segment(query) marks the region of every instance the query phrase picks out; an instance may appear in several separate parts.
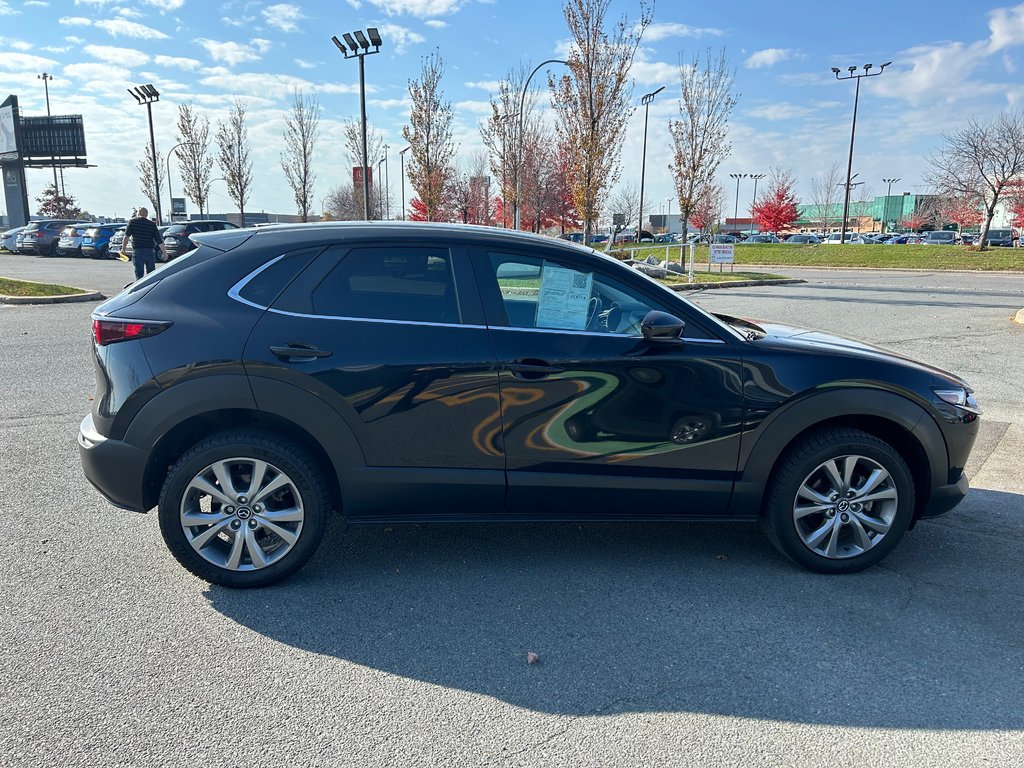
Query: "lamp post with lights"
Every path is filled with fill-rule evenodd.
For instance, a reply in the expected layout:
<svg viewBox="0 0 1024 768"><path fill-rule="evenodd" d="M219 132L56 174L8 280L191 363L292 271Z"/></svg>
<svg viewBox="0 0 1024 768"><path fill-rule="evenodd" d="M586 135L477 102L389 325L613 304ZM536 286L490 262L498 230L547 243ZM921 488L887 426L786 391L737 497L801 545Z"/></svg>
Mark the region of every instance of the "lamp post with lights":
<svg viewBox="0 0 1024 768"><path fill-rule="evenodd" d="M376 172L378 191L378 219L384 219L384 202L383 187L380 183L381 173L381 166L385 163L386 157L382 157L376 165Z"/></svg>
<svg viewBox="0 0 1024 768"><path fill-rule="evenodd" d="M880 233L884 235L888 218L889 200L891 193L892 185L900 181L900 178L892 178L888 179L882 179L883 183L887 183L887 194L883 206L882 219L881 224Z"/></svg>
<svg viewBox="0 0 1024 768"><path fill-rule="evenodd" d="M544 65L559 63L567 66L567 60L551 59L543 62L536 66L525 81L520 97L518 119L518 148L516 182L516 190L514 224L516 230L520 230L521 218L520 189L522 160L524 139L523 129L526 93L531 79Z"/></svg>
<svg viewBox="0 0 1024 768"><path fill-rule="evenodd" d="M642 96L641 103L645 108L644 134L643 143L641 171L641 177L639 201L639 218L636 238L638 243L640 241L643 221L643 209L646 155L648 117L649 105L657 94L664 90L664 85L654 91Z"/></svg>
<svg viewBox="0 0 1024 768"><path fill-rule="evenodd" d="M49 136L49 141L52 152L53 142L53 131L50 104L48 89L48 82L54 79L50 74L44 72L36 77L42 79L44 83L45 96L48 122ZM53 173L54 195L58 194L57 166L55 157L51 152L51 158ZM63 189L59 192L63 195Z"/></svg>
<svg viewBox="0 0 1024 768"><path fill-rule="evenodd" d="M737 173L730 173L729 176L736 180L736 191L734 209L734 225L738 218L738 203L740 180L747 177L748 174L744 173L741 174Z"/></svg>
<svg viewBox="0 0 1024 768"><path fill-rule="evenodd" d="M750 223L749 221L750 234L753 235L754 215L753 209L756 204L756 193L757 185L759 180L765 178L766 174L760 173L762 174L749 174L749 176L754 182L752 201L750 211Z"/></svg>
<svg viewBox="0 0 1024 768"><path fill-rule="evenodd" d="M156 219L158 224L163 224L162 219L158 171L158 165L153 124L152 112L151 108L152 104L159 101L159 93L151 83L127 89L140 105L145 104L147 109L151 142L151 156L154 179L154 199Z"/></svg>
<svg viewBox="0 0 1024 768"><path fill-rule="evenodd" d="M400 159L401 189L402 205L401 220L406 221L405 191L404 190L405 184L404 157L405 153L411 149L410 145L399 151Z"/></svg>
<svg viewBox="0 0 1024 768"><path fill-rule="evenodd" d="M343 33L344 45L335 35L330 38L346 59L358 58L359 64L360 99L362 143L361 173L362 177L364 220L370 220L369 201L367 130L365 88L365 76L364 59L366 55L379 53L382 41L377 28L368 28L365 33L360 30L350 33ZM371 46L375 49L370 51Z"/></svg>
<svg viewBox="0 0 1024 768"><path fill-rule="evenodd" d="M173 195L171 181L171 175L169 165L170 156L180 147L185 146L199 146L199 144L195 142L180 142L170 149L166 157L166 165L168 181L168 191L170 204L169 211L169 222L173 223L174 216L173 201Z"/></svg>
<svg viewBox="0 0 1024 768"><path fill-rule="evenodd" d="M840 244L845 243L850 198L852 165L859 95L860 80L865 77L873 77L881 75L886 67L891 65L892 61L882 64L877 72L870 72L874 65L870 63L863 65L863 72L858 72L856 66L847 67L848 74L841 76L841 70L835 66L831 68L837 80L856 79L855 97L853 113L846 185L841 236Z"/></svg>
<svg viewBox="0 0 1024 768"><path fill-rule="evenodd" d="M389 174L388 167L388 155L389 145L385 144L383 145L384 157L384 171L385 175L384 190L384 201L386 213L384 218L390 220L390 197L389 182L388 178Z"/></svg>

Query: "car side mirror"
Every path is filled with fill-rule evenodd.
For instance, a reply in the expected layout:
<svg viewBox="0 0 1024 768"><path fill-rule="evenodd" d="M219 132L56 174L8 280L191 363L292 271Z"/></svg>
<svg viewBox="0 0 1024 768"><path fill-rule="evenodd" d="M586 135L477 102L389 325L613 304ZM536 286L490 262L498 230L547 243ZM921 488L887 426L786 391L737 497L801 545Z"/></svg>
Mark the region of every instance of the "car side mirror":
<svg viewBox="0 0 1024 768"><path fill-rule="evenodd" d="M640 325L642 334L645 340L652 343L669 343L681 341L681 337L685 327L684 321L670 314L656 310L652 310L645 316Z"/></svg>

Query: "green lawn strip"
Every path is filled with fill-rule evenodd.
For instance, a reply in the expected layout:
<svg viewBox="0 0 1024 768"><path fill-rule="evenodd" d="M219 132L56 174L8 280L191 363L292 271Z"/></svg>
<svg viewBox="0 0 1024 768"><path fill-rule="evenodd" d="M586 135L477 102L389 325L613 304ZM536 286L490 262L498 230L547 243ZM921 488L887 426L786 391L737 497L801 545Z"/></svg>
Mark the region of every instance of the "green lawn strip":
<svg viewBox="0 0 1024 768"><path fill-rule="evenodd" d="M716 266L712 272L694 270L694 283L714 283L736 281L756 281L789 279L785 275L757 272L748 272L742 271L730 272L727 267L723 272L719 272ZM662 282L670 285L679 283L688 284L689 280L686 275L674 274L666 278L658 279Z"/></svg>
<svg viewBox="0 0 1024 768"><path fill-rule="evenodd" d="M972 251L963 246L899 245L791 245L766 243L762 244L736 245L734 252L736 265L777 265L819 267L847 267L961 270L1024 271L1024 250L1007 248L994 248L984 251ZM665 259L665 246L653 246L649 248L619 253L623 258L628 257L640 260L652 255L659 259ZM698 246L694 260L707 268L708 246ZM680 262L680 246L669 247L670 261Z"/></svg>
<svg viewBox="0 0 1024 768"><path fill-rule="evenodd" d="M0 295L15 297L43 297L60 296L87 293L82 289L56 284L40 283L9 278L0 277Z"/></svg>

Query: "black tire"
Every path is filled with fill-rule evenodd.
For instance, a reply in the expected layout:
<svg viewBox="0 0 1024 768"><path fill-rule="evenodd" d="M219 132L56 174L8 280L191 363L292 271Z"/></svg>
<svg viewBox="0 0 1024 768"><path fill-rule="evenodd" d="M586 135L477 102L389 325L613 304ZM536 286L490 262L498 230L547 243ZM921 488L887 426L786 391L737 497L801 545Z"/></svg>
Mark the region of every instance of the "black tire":
<svg viewBox="0 0 1024 768"><path fill-rule="evenodd" d="M891 445L865 432L849 428L833 428L812 434L791 448L779 463L766 488L766 498L761 521L767 537L784 554L798 564L817 572L835 574L857 572L877 564L897 546L911 523L915 502L914 482L906 462ZM824 490L831 476L825 467L830 460L838 459L837 469L845 471L845 457L856 457L848 494L834 494ZM887 477L880 485L864 494L864 499L889 493L893 497L858 504L858 485L863 475L879 469ZM802 498L801 513L825 506L798 495L802 488L819 493L834 505L823 511L810 513L797 519L796 504ZM837 545L832 556L813 547L817 535L829 526L833 527L819 544L826 549L834 537ZM878 529L861 523L864 518L889 525L880 537ZM873 542L866 549L860 543L866 541ZM860 489L868 489L865 477Z"/></svg>
<svg viewBox="0 0 1024 768"><path fill-rule="evenodd" d="M332 505L324 471L304 450L290 441L272 433L242 430L219 433L203 440L192 447L170 469L160 495L158 516L162 535L172 554L191 573L210 583L235 588L263 587L284 579L303 566L316 550L322 538ZM301 520L287 532L297 537L291 544L263 525L264 517L259 514L258 495L251 501L238 496L237 514L227 514L227 505L215 500L213 495L198 493L192 482L220 461L243 473L238 478L245 482L244 469L246 461L265 462L270 465L261 488L279 471L288 482L287 487L265 497L267 516L276 497L283 494L282 505L303 510ZM210 506L208 517L220 516L214 524L186 528L181 516L186 507L197 513L207 513L198 503ZM267 565L259 567L250 543L250 537L275 546ZM237 569L229 567L234 542L239 535L244 539L237 549L248 562L242 561ZM193 547L190 537L199 541L205 532L209 534L209 544ZM258 554L261 558L269 552L257 545ZM278 524L278 530L297 523ZM213 562L223 558L227 563Z"/></svg>

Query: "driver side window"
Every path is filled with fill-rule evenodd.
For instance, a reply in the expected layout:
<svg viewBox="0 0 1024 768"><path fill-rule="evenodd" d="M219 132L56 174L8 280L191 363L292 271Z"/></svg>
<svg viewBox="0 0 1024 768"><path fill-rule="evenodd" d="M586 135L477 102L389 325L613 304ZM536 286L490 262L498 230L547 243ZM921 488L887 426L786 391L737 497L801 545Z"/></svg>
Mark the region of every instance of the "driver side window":
<svg viewBox="0 0 1024 768"><path fill-rule="evenodd" d="M510 327L576 331L632 336L641 336L640 321L653 309L661 309L629 287L599 272L580 270L570 265L553 260L490 252L489 257Z"/></svg>

